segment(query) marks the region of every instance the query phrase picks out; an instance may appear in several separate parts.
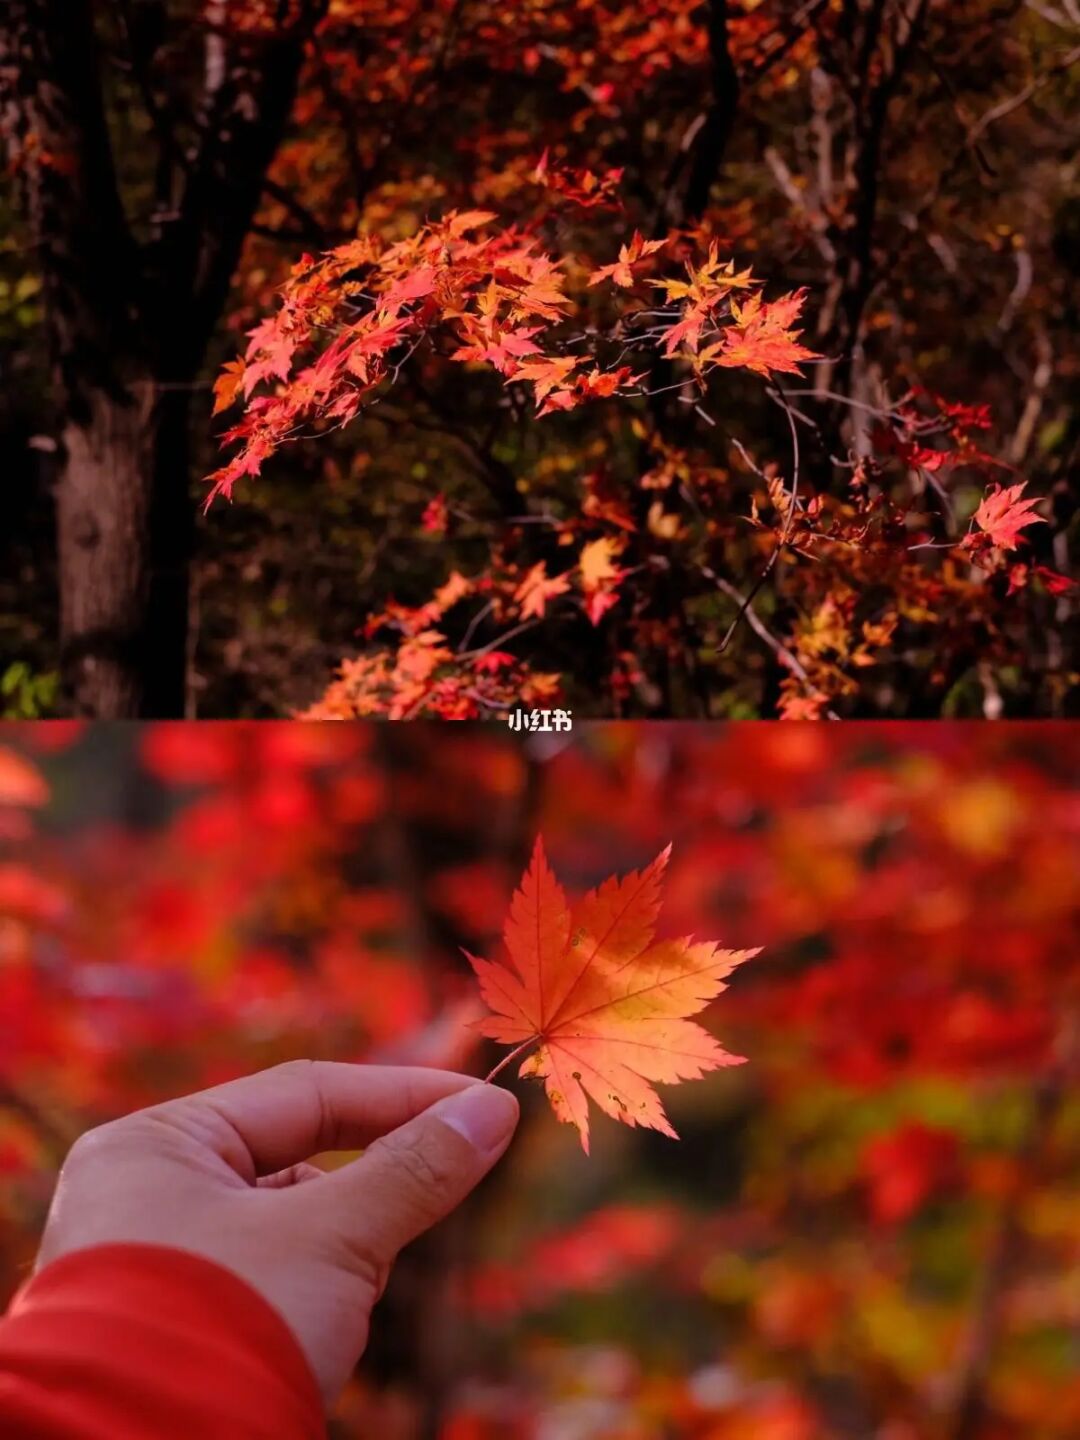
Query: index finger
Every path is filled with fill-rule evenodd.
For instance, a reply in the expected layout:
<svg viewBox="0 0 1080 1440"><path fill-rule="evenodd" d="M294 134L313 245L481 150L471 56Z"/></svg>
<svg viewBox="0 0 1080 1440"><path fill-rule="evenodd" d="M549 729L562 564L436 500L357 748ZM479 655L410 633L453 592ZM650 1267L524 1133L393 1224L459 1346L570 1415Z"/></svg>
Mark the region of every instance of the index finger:
<svg viewBox="0 0 1080 1440"><path fill-rule="evenodd" d="M213 1118L217 1123L199 1131L230 1164L238 1163L237 1145L242 1145L257 1175L273 1173L324 1151L362 1148L421 1113L438 1100L480 1081L476 1077L428 1068L367 1065L299 1059L154 1107L155 1113L179 1120L186 1114Z"/></svg>

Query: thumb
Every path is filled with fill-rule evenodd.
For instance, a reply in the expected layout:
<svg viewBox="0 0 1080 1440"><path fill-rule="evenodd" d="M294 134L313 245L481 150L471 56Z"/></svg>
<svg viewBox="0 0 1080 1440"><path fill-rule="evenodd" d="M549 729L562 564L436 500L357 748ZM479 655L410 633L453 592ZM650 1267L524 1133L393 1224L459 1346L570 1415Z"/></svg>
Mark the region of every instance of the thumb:
<svg viewBox="0 0 1080 1440"><path fill-rule="evenodd" d="M481 1081L442 1099L404 1125L372 1143L363 1156L327 1177L326 1196L342 1216L350 1249L363 1254L379 1265L389 1265L402 1247L452 1211L464 1199L504 1153L520 1118L517 1100L506 1090Z"/></svg>

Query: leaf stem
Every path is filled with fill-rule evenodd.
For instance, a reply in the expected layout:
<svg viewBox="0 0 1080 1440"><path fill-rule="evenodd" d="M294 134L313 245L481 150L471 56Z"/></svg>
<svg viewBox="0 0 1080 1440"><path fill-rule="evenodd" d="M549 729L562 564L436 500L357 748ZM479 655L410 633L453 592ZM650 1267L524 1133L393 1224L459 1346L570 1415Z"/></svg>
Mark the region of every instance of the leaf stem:
<svg viewBox="0 0 1080 1440"><path fill-rule="evenodd" d="M499 1073L520 1055L532 1047L542 1038L537 1033L525 1041L507 1054L490 1072L485 1078L484 1083L491 1083Z"/></svg>

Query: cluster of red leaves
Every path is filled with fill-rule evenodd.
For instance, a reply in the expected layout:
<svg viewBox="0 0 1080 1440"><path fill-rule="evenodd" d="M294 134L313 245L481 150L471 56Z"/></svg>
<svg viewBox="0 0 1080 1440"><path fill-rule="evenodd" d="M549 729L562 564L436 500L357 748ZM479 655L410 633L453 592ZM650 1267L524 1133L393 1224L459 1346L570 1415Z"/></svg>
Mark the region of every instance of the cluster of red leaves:
<svg viewBox="0 0 1080 1440"><path fill-rule="evenodd" d="M570 567L550 575L544 560L525 568L505 559L486 575L472 581L455 570L428 602L412 607L392 602L366 622L364 633L368 642L385 633L393 642L365 650L358 658L344 661L326 694L305 714L308 719L384 715L392 719L424 718L468 719L508 710L514 705L549 706L562 699L561 677L529 669L518 657L498 644L453 648L444 631L454 607L472 607L473 615L518 634L545 617L554 603L580 610L594 627L619 600L619 586L627 572L616 563L624 544L620 539L604 536L584 543Z"/></svg>
<svg viewBox="0 0 1080 1440"><path fill-rule="evenodd" d="M507 383L530 386L539 415L575 409L593 400L640 394L650 351L678 362L702 391L711 372L738 369L770 379L818 359L799 337L804 290L767 302L750 269L738 270L711 239L696 258L686 236L646 240L636 231L611 264L590 269L582 294L572 295L565 270L523 228L497 225L493 211L455 212L392 244L370 232L320 258L298 264L274 314L254 328L245 357L230 363L218 383L218 409L243 395L245 415L224 437L240 449L213 478L213 493L230 494L237 478L255 475L275 449L312 429L345 424L378 398L423 345L427 360L490 368ZM895 665L894 638L930 629L939 656L928 683L941 686L980 631L1007 656L994 616L1012 594L1032 581L1059 595L1072 583L1044 566L1017 562L1013 554L1039 516L1021 481L987 489L961 536L941 542L934 509L945 472L983 474L999 465L975 439L991 425L988 412L913 389L871 427L872 450L855 464L848 493L800 494L796 476L741 458L762 484L750 492L751 560L767 575L782 556L785 597L798 609L774 650L784 668L778 711L787 718L818 718L853 700L867 685L867 671ZM470 578L455 571L429 601L408 608L391 603L364 627L369 648L348 661L309 715L467 718L559 698L565 682L506 642L550 615L553 601L569 597L560 613L582 612L594 628L617 606L627 575L641 576L620 621L607 688L617 705L648 679L623 658L675 637L656 632L648 587L679 545L692 610L715 594L714 552L734 534L728 474L687 455L673 467L670 447L650 425L634 420L638 433L663 464L639 479L639 490L659 492L644 516L594 473L584 476L581 516L547 521L559 547L576 547L576 565L558 567L507 537L492 546L489 567ZM568 328L584 296L606 285L613 307L610 335L624 334L624 345L605 363L596 345L572 354ZM423 529L444 536L453 528L444 497L435 496L424 511ZM897 465L926 481L899 499L889 479ZM681 274L654 273L666 248L684 258ZM629 334L641 369L622 362ZM689 483L694 492L694 517L681 513ZM649 309L648 294L660 290L663 309ZM931 566L916 551L944 551ZM390 643L370 644L386 628Z"/></svg>
<svg viewBox="0 0 1080 1440"><path fill-rule="evenodd" d="M520 705L530 708L549 708L560 699L559 677L528 671L514 655L496 648L463 659L455 653L439 630L430 629L406 636L394 649L367 650L357 658L345 660L321 699L304 713L306 719L346 719L377 716L393 719L436 718L444 720L475 719Z"/></svg>
<svg viewBox="0 0 1080 1440"><path fill-rule="evenodd" d="M545 149L533 174L534 181L566 202L585 210L601 207L620 208L619 188L623 173L622 168L610 168L598 175L587 169L576 169L551 163L549 151Z"/></svg>
<svg viewBox="0 0 1080 1440"><path fill-rule="evenodd" d="M774 478L766 477L767 506L754 502L754 521L772 536L769 542L815 564L792 566L786 583L801 608L780 657L789 672L781 687L780 714L789 719L818 718L857 693L869 668L889 664L898 631L922 630L931 634L937 656L929 674L931 685L942 686L968 653L973 632L987 636L986 661L1007 659L1008 597L1034 577L1050 594L1066 594L1075 583L1044 566L1023 564L1013 553L1025 543L1024 528L1043 520L1035 511L1039 500L1024 496L1024 480L1004 488L992 482L972 514L968 531L951 540L940 540L941 517L933 507L952 505L941 485L924 484L920 493L896 499L889 479L897 461L908 471L932 477L966 469L980 478L1001 464L974 444L971 432L991 425L987 409L952 404L922 391L912 391L872 430L873 451L853 467L848 493L795 498ZM920 552L939 551L938 563L931 568L921 563Z"/></svg>
<svg viewBox="0 0 1080 1440"><path fill-rule="evenodd" d="M539 415L572 409L588 401L634 392L642 378L625 365L602 366L561 350L545 352L542 344L557 345L556 329L574 308L560 264L517 227L494 227L495 213L469 210L423 226L411 239L389 244L370 232L318 259L306 256L296 265L275 312L252 330L245 355L227 364L215 386L215 414L243 398L244 418L225 433L224 444L239 444L238 452L211 477L211 495L230 495L238 479L257 476L267 458L314 425L341 426L353 420L386 379L394 380L418 346L446 344L446 360L490 366L507 381L530 384ZM731 291L757 285L751 273L720 262L714 243L701 266L687 265L689 280L658 281L673 309L672 323L663 329L663 352L689 354L699 374L712 367L745 368L767 377L773 371L797 372L799 364L817 357L799 343L793 329L805 300L802 293L765 305L756 290L744 306L731 299ZM615 265L591 273L590 286L610 277L621 288L633 284L633 263L661 248L663 242L644 242L637 235ZM703 335L713 342L700 349Z"/></svg>
<svg viewBox="0 0 1080 1440"><path fill-rule="evenodd" d="M1008 655L999 609L1017 587L1034 581L1052 594L1068 593L1074 583L1041 565L1030 565L1016 558L1025 527L1039 520L1021 482L1000 492L992 488L972 515L970 529L953 542L933 540L941 521L926 504L938 492L925 490L922 499L894 499L890 476L897 462L917 468L932 453L935 470L988 463L969 445L970 417L934 397L919 409L915 397L897 407L893 424L874 431L875 450L853 470L847 493L793 496L778 467L751 473L750 514L757 566L767 571L778 554L786 558L785 587L799 609L777 652L787 673L780 687L779 712L787 719L821 718L852 699L874 669L884 673L896 660L897 633L925 632L936 649L930 682L941 685L968 653L973 630L988 635L988 655ZM490 570L473 579L455 572L429 602L410 610L392 605L368 623L369 636L386 627L406 635L405 671L418 633L440 624L458 602L469 626L480 617L510 639L458 664L448 652L455 616L422 643L437 648L442 679L453 678L441 708L416 708L414 691L399 704L392 680L396 650L360 658L353 673L379 676L377 703L344 710L336 685L311 713L479 715L513 702L514 686L529 684L511 647L523 624L557 613L583 613L594 628L623 600L615 618L629 614L635 631L617 655L607 682L616 698L631 693L643 678L634 655L658 636L641 598L628 592L627 576L668 564L673 542L681 543L688 574L697 566L697 592L703 605L713 593L712 551L730 532L731 473L669 445L643 423L636 429L655 459L639 481L642 492L655 495L642 526L599 470L584 476L582 516L551 525L560 547L576 551L576 564L552 574L545 559L524 568L497 551ZM463 707L459 695L475 690L471 666L491 664L490 654L502 657L511 691L507 698L481 690ZM667 496L693 488L698 538L668 506ZM560 676L539 672L532 678L544 698L559 693ZM921 562L927 549L939 555L933 568ZM934 449L924 442L933 436L946 442Z"/></svg>

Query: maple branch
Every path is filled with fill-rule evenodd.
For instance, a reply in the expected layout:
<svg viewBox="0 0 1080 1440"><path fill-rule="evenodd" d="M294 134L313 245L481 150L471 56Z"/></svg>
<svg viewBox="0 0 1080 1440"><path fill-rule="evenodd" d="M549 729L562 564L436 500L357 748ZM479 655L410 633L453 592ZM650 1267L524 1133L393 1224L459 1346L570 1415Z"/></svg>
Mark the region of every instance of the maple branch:
<svg viewBox="0 0 1080 1440"><path fill-rule="evenodd" d="M784 524L780 538L725 634L717 650L717 655L723 654L730 644L741 622L749 613L752 602L767 580L788 542L797 504L800 469L800 448L792 410L780 385L776 381L774 391L769 392L772 398L781 397L777 402L785 412L791 432L793 452L793 477Z"/></svg>
<svg viewBox="0 0 1080 1440"><path fill-rule="evenodd" d="M813 699L824 698L819 690L814 686L806 669L791 650L769 630L746 597L733 585L723 577L718 575L708 567L702 566L702 571L721 591L740 606L740 618L744 617L751 628L777 657L804 685ZM830 706L826 706L824 714L831 720L839 720L841 716Z"/></svg>
<svg viewBox="0 0 1080 1440"><path fill-rule="evenodd" d="M511 1051L484 1077L484 1083L491 1083L497 1075L515 1060L519 1056L540 1042L542 1036L538 1034L531 1037Z"/></svg>

